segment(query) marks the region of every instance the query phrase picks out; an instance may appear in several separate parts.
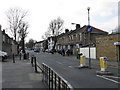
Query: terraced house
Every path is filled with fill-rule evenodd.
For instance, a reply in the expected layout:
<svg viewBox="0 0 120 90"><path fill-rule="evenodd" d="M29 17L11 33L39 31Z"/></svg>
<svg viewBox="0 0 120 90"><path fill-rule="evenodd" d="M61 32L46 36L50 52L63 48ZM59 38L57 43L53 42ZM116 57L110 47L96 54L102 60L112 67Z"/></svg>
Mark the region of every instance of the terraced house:
<svg viewBox="0 0 120 90"><path fill-rule="evenodd" d="M5 31L3 28L3 32L0 25L0 50L6 52L7 52L8 56L12 56L10 55L15 54L15 56L18 52L17 53L18 49L17 50L18 46L17 43L12 39L14 38L9 37L9 35L5 33Z"/></svg>
<svg viewBox="0 0 120 90"><path fill-rule="evenodd" d="M89 44L88 39L88 32L86 31L87 25L85 25L82 27L81 28L79 24L78 27L77 25L75 30L68 31L70 30L66 29L64 34L63 32L62 34L58 36L58 39L56 48L57 50L66 49L64 50L69 49L70 49L71 52L72 50L73 54L76 54L76 50L79 48L84 47L88 47ZM101 30L92 26L92 30L90 39L90 43L91 47L95 47L96 45L96 40L95 39L96 37L108 35L108 32Z"/></svg>

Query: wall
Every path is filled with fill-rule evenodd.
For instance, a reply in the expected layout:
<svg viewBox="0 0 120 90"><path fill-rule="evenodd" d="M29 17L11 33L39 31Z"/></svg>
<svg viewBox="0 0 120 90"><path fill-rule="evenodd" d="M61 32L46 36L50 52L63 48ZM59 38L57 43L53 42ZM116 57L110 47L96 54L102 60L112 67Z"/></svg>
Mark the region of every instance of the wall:
<svg viewBox="0 0 120 90"><path fill-rule="evenodd" d="M118 38L120 35L120 34L112 34L114 35L110 35L102 37L96 38L96 46L97 58L104 56L105 56L109 59L107 60L115 60L115 62L118 58L118 47L114 45L114 42L120 41L117 39L120 39L120 38Z"/></svg>

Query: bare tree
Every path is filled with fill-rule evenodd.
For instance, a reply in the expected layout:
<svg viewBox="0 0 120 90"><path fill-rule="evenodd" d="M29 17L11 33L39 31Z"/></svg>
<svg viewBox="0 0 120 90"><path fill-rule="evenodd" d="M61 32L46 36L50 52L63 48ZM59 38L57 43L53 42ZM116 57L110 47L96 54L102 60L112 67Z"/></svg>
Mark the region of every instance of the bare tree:
<svg viewBox="0 0 120 90"><path fill-rule="evenodd" d="M42 39L46 40L47 38L51 36L51 34L49 30L48 31L47 30L43 36L42 34Z"/></svg>
<svg viewBox="0 0 120 90"><path fill-rule="evenodd" d="M57 36L61 34L62 33L64 21L59 17L58 18L51 21L48 28L49 31L52 32L52 36L54 36L54 45L52 50L53 50L54 52L57 41Z"/></svg>
<svg viewBox="0 0 120 90"><path fill-rule="evenodd" d="M25 53L25 39L28 33L28 31L27 31L29 26L27 22L21 22L19 26L19 31L18 31L20 39L21 37L22 45L22 52Z"/></svg>
<svg viewBox="0 0 120 90"><path fill-rule="evenodd" d="M26 16L28 12L19 8L11 8L6 12L7 20L8 18L9 29L11 30L11 34L12 34L15 41L18 41L16 40L18 35L17 36L19 28L19 27L21 23L24 19Z"/></svg>
<svg viewBox="0 0 120 90"><path fill-rule="evenodd" d="M53 36L57 36L62 33L64 21L59 17L58 18L51 21L48 28L49 31L53 33L52 34Z"/></svg>
<svg viewBox="0 0 120 90"><path fill-rule="evenodd" d="M26 43L26 47L32 49L34 45L34 44L36 41L32 39L28 39L30 40Z"/></svg>

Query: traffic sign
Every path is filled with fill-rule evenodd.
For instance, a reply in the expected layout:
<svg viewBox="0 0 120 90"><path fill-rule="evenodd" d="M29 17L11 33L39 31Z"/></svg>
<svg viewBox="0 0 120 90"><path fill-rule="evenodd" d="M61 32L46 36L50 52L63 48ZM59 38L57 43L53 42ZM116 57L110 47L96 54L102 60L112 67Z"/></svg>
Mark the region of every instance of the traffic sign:
<svg viewBox="0 0 120 90"><path fill-rule="evenodd" d="M86 29L87 32L92 32L92 28L89 24Z"/></svg>
<svg viewBox="0 0 120 90"><path fill-rule="evenodd" d="M120 42L114 42L114 45L120 45Z"/></svg>

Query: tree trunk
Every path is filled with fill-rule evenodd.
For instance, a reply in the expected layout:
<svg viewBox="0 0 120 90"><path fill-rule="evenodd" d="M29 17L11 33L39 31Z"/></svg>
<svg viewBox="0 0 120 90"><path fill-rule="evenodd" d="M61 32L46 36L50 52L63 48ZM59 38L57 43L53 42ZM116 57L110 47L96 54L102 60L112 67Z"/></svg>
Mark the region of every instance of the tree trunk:
<svg viewBox="0 0 120 90"><path fill-rule="evenodd" d="M25 53L25 45L24 40L25 38L23 36L22 41L22 53Z"/></svg>
<svg viewBox="0 0 120 90"><path fill-rule="evenodd" d="M54 45L52 50L55 51L55 47L57 42L57 37L55 35L54 44Z"/></svg>

